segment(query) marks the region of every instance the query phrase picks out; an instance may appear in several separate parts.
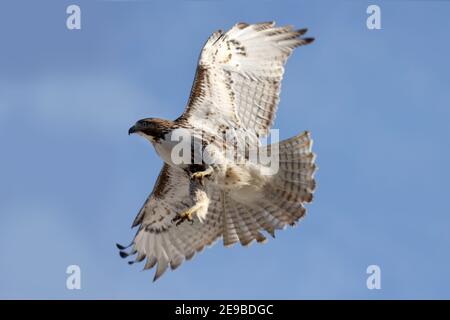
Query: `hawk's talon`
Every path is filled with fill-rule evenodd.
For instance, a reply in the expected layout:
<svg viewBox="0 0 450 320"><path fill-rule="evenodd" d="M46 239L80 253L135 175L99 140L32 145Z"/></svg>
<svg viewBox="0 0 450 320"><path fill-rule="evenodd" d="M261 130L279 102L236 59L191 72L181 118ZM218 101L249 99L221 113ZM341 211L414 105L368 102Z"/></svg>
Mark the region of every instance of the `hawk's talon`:
<svg viewBox="0 0 450 320"><path fill-rule="evenodd" d="M209 168L203 171L200 171L192 173L190 177L192 181L193 180L194 180L198 182L202 185L204 185L204 183L203 179L211 176L213 172L213 170L210 166Z"/></svg>
<svg viewBox="0 0 450 320"><path fill-rule="evenodd" d="M188 210L180 214L178 214L172 219L172 223L176 222L176 226L178 226L182 223L187 220L187 221L191 222L191 226L194 222L191 210Z"/></svg>
<svg viewBox="0 0 450 320"><path fill-rule="evenodd" d="M198 171L200 172L196 172L191 175L191 179L196 180L202 180L202 179L207 177L211 175L211 172L203 171Z"/></svg>

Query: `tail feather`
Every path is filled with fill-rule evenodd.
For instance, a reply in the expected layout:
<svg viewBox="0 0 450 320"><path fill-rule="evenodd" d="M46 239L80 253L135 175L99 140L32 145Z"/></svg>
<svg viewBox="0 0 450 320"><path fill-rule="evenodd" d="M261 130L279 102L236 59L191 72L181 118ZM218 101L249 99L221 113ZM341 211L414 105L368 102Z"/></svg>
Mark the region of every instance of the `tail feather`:
<svg viewBox="0 0 450 320"><path fill-rule="evenodd" d="M231 211L226 209L228 205L228 201L230 201L230 197L225 197L223 198L224 204L224 208L223 215L224 213L223 226L223 242L226 247L230 246L239 241L239 236L238 238L236 227L233 220Z"/></svg>
<svg viewBox="0 0 450 320"><path fill-rule="evenodd" d="M259 232L260 227L256 221L252 213L243 205L239 203L236 203L236 210L237 214L241 217L243 223L245 224L246 228L250 234L249 239L245 242L240 241L242 245L249 245L254 239L258 242L263 242L267 239Z"/></svg>
<svg viewBox="0 0 450 320"><path fill-rule="evenodd" d="M277 148L268 148L268 154L275 151L280 160L278 172L262 187L262 195L259 200L251 203L244 203L235 200L226 194L224 200L223 239L226 246L239 242L243 245L247 245L254 241L261 242L267 239L258 231L264 230L274 237L276 229L283 229L288 225L294 225L305 215L306 211L304 204L312 201L315 188L314 174L317 168L314 162L316 156L311 152L312 142L309 132L307 132L278 143Z"/></svg>
<svg viewBox="0 0 450 320"><path fill-rule="evenodd" d="M230 205L225 208L230 214L232 218L234 225L235 226L237 235L240 243L245 246L249 244L253 239L253 236L245 223L243 219L242 213L238 204L232 203L230 198L230 201L226 203Z"/></svg>
<svg viewBox="0 0 450 320"><path fill-rule="evenodd" d="M224 237L224 241L226 238L230 239L226 243L226 245L231 245L238 241L244 246L247 246L255 240L258 242L262 242L267 239L259 231L260 227L253 216L252 210L241 203L237 202L230 198L227 199L225 210L231 217L237 237L232 238L226 237Z"/></svg>
<svg viewBox="0 0 450 320"><path fill-rule="evenodd" d="M315 185L314 175L317 167L314 162L316 157L312 151L312 141L309 132L304 133L278 143L279 169L268 184L264 188L264 193L266 201L281 209L285 216L285 220L290 224L294 223L304 216L306 210L302 204L312 202L316 184ZM269 151L274 149L269 146Z"/></svg>

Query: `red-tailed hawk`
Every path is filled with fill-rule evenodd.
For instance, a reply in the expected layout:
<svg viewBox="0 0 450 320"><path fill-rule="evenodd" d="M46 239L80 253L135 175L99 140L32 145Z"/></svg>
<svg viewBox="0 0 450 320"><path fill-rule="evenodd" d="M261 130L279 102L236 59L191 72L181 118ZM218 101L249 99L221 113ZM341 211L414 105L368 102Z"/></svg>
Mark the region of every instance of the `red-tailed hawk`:
<svg viewBox="0 0 450 320"><path fill-rule="evenodd" d="M142 135L152 143L164 164L153 191L134 220L133 227L140 226L130 246L130 252L125 252L126 247L118 245L122 258L136 253L136 259L130 263L146 260L144 270L157 266L154 280L160 277L169 266L173 269L222 237L225 247L239 242L243 245L266 240L264 231L273 236L276 230L296 223L305 213L304 204L312 201L315 186L314 173L316 169L314 162L315 156L311 151L312 141L308 132L280 142L263 146L260 138L268 135L274 119L279 99L280 87L286 61L295 48L312 42L314 38L304 38L307 29L294 30L291 26L276 27L274 22L253 24L238 23L226 33L219 31L212 34L202 49L192 89L185 112L174 121L151 118L138 121L128 132ZM250 155L264 153L276 161L276 166L254 160ZM180 153L178 149L182 134L190 137L189 148ZM179 161L180 154L186 161Z"/></svg>

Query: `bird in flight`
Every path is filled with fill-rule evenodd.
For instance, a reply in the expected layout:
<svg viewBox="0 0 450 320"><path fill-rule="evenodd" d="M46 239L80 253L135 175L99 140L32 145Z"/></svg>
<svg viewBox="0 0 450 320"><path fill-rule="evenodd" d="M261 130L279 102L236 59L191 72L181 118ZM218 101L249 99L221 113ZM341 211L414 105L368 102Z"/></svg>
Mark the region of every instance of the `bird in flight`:
<svg viewBox="0 0 450 320"><path fill-rule="evenodd" d="M308 131L286 140L264 145L261 140L271 134L271 129L279 100L280 87L286 61L295 48L313 42L313 38L303 37L307 29L296 30L289 26L277 27L274 22L252 24L238 23L227 32L217 31L210 36L201 52L194 81L185 111L180 117L173 121L154 118L148 118L137 121L129 130L129 134L137 134L149 140L164 163L153 190L131 225L139 228L130 246L117 245L123 258L136 255L130 264L146 260L144 269L156 268L154 280L158 279L168 268L175 269L221 237L226 247L239 242L245 246L255 241L260 243L266 241L265 233L274 237L276 229L283 229L288 225L294 226L305 214L304 204L312 202L315 185L314 175L316 168L311 139Z"/></svg>

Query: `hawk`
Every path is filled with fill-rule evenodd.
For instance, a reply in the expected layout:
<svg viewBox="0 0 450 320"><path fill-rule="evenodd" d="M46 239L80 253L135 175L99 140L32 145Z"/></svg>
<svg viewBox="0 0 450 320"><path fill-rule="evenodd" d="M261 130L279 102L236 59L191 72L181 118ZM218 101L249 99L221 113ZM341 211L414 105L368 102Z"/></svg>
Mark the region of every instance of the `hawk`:
<svg viewBox="0 0 450 320"><path fill-rule="evenodd" d="M227 32L217 31L210 36L201 52L195 77L186 108L183 114L174 121L152 118L139 120L129 130L129 134L135 133L149 140L164 163L153 190L134 220L132 227L140 226L130 246L117 245L123 258L136 254L136 259L129 264L146 260L144 269L156 268L154 280L158 279L168 268L175 269L221 237L226 247L239 242L245 247L254 241L261 243L266 241L265 231L274 237L276 229L283 229L288 225L294 225L306 214L304 204L312 202L315 185L314 175L316 168L310 134L305 132L284 141L263 145L261 139L268 136L276 113L285 63L295 48L313 42L313 38L303 37L307 29L296 30L289 26L277 27L274 22L252 24L238 23ZM256 150L256 154L265 153L277 161L277 167L253 161L249 155ZM190 136L189 148L175 152L180 140L178 136L180 131ZM177 161L178 154L187 155L188 161Z"/></svg>

